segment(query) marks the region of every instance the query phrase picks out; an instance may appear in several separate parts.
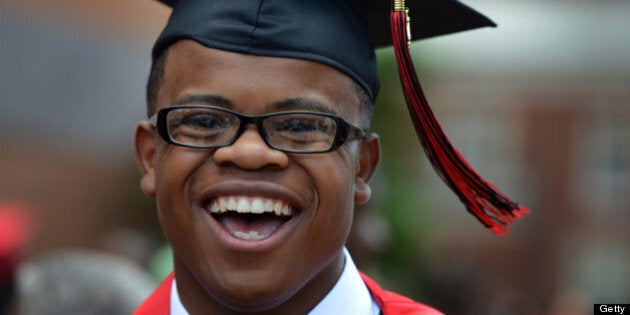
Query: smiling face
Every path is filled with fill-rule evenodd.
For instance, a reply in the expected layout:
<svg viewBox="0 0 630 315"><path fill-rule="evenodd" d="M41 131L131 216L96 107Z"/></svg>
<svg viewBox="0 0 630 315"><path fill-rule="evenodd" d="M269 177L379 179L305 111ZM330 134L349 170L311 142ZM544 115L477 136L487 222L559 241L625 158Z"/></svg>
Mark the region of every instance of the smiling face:
<svg viewBox="0 0 630 315"><path fill-rule="evenodd" d="M344 264L342 249L350 230L355 204L367 202L370 196L370 189L367 183L375 170L379 155L378 139L372 134L364 140L350 140L333 152L314 154L290 154L275 150L267 146L254 126L249 124L233 145L215 149L193 149L166 143L147 122L138 124L135 141L136 153L143 175L141 186L145 193L155 197L162 229L173 247L178 289L183 302L190 313L235 313L247 311L267 312L276 314L306 313L324 297L338 279ZM191 41L180 41L169 48L163 82L157 98L157 109L182 104L212 105L251 115L290 110L304 110L333 113L358 126L364 126L368 123L360 120L359 100L352 80L342 73L326 65L303 60L254 56L210 49Z"/></svg>

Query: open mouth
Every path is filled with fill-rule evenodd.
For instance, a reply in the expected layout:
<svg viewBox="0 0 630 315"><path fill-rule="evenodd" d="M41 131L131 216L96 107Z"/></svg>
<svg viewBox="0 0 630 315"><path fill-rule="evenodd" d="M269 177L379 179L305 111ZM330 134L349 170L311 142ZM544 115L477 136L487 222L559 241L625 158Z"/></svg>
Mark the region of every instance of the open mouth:
<svg viewBox="0 0 630 315"><path fill-rule="evenodd" d="M236 196L221 196L214 199L210 204L209 211L214 218L233 236L243 240L254 241L258 241L266 239L277 230L293 216L295 209L291 205L284 201L275 199L260 197Z"/></svg>

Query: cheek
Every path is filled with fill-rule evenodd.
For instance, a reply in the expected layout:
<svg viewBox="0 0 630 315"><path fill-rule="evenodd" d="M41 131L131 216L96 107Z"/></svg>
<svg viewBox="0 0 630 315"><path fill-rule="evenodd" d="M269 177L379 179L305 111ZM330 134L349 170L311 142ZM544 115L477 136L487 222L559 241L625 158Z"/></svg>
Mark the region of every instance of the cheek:
<svg viewBox="0 0 630 315"><path fill-rule="evenodd" d="M351 226L352 222L354 207L353 184L354 186L354 170L349 159L341 158L327 160L319 164L314 178L320 203L317 212L317 221L320 235L325 235L330 239L342 240L344 243Z"/></svg>
<svg viewBox="0 0 630 315"><path fill-rule="evenodd" d="M158 193L167 194L177 194L185 191L190 183L191 179L197 171L209 158L208 153L202 150L189 149L173 146L166 146L156 154L156 167L158 170L156 173L156 184Z"/></svg>
<svg viewBox="0 0 630 315"><path fill-rule="evenodd" d="M158 154L156 161L156 167L158 170L156 173L156 200L159 218L165 233L169 234L171 230L176 231L182 227L175 227L185 225L190 221L189 217L195 214L191 210L190 188L192 184L192 179L196 171L207 159L206 155L202 151L185 150L175 147L170 147Z"/></svg>

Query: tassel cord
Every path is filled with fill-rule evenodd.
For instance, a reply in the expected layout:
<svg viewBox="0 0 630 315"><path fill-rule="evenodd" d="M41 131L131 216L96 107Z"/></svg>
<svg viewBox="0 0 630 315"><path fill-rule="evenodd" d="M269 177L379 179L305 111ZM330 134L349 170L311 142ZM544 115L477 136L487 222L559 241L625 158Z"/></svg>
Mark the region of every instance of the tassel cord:
<svg viewBox="0 0 630 315"><path fill-rule="evenodd" d="M419 82L410 56L407 47L405 12L395 11L391 13L392 35L402 85L409 111L424 150L435 170L447 185L459 198L469 211L485 226L490 228L492 232L498 235L507 233L509 229L508 223L513 221L529 213L529 210L519 205L500 192L496 187L482 178L470 165L450 142L429 106Z"/></svg>

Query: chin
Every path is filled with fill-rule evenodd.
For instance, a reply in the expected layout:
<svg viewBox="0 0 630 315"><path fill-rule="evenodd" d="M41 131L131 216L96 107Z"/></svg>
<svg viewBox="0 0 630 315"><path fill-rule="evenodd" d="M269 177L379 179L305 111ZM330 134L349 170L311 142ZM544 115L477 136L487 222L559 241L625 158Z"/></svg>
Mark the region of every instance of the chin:
<svg viewBox="0 0 630 315"><path fill-rule="evenodd" d="M223 298L219 301L225 307L236 311L245 312L261 312L270 311L284 304L294 296L298 289L292 290L275 288L268 285L264 286L254 286L250 284L245 284L241 286L233 287L223 293Z"/></svg>

